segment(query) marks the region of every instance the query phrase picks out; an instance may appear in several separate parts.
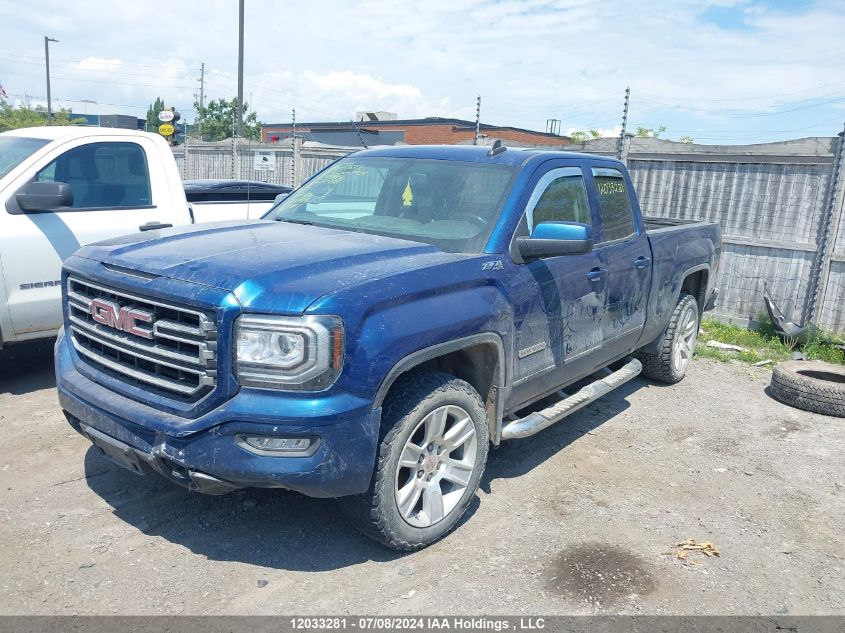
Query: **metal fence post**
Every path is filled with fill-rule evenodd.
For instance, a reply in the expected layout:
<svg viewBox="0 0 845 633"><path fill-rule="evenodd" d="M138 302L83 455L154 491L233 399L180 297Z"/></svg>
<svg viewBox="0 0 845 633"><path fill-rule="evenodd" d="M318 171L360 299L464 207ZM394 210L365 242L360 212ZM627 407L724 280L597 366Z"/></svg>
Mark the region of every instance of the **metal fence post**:
<svg viewBox="0 0 845 633"><path fill-rule="evenodd" d="M634 135L630 133L625 133L622 141L622 145L620 159L627 167L628 162L628 158L630 151Z"/></svg>
<svg viewBox="0 0 845 633"><path fill-rule="evenodd" d="M845 129L839 135L835 157L831 169L831 177L825 209L821 222L821 232L818 244L817 257L811 280L811 291L808 309L807 321L818 324L820 314L819 305L821 299L822 305L827 288L833 251L831 240L835 242L842 213L842 205L837 206L842 193L843 180L841 176L843 161L843 152L845 152Z"/></svg>
<svg viewBox="0 0 845 633"><path fill-rule="evenodd" d="M833 181L831 185L830 200L831 205L828 228L826 230L824 254L819 272L817 300L818 300L818 312L813 304L813 315L816 319L817 324L824 312L824 308L827 297L828 285L833 257L838 245L839 228L842 224L845 211L845 180L842 176L842 169L845 162L845 129L839 135L839 150L833 167L834 171Z"/></svg>
<svg viewBox="0 0 845 633"><path fill-rule="evenodd" d="M617 143L617 159L623 160L623 148L626 134L630 95L630 88L626 86L623 111L620 134Z"/></svg>
<svg viewBox="0 0 845 633"><path fill-rule="evenodd" d="M236 148L236 142L234 134L231 139L231 155L230 178L235 180L235 176Z"/></svg>
<svg viewBox="0 0 845 633"><path fill-rule="evenodd" d="M299 186L301 178L300 179L301 139L294 137L292 144L292 186L295 188Z"/></svg>
<svg viewBox="0 0 845 633"><path fill-rule="evenodd" d="M188 161L189 153L188 146L188 142L187 123L186 126L185 140L183 144L183 159L182 180L188 180Z"/></svg>

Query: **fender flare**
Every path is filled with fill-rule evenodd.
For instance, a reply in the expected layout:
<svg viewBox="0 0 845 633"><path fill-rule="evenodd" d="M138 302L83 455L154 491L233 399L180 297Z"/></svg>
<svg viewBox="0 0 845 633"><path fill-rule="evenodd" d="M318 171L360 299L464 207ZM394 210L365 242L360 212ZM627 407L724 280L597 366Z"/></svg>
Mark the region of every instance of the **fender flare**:
<svg viewBox="0 0 845 633"><path fill-rule="evenodd" d="M706 304L708 296L707 290L711 282L711 265L708 263L704 263L692 267L686 270L680 277L680 283L678 291L678 297L680 294L680 290L683 285L684 280L693 274L702 271L707 271L707 278L705 287L701 288L702 297L696 297L696 301L700 303L700 310Z"/></svg>
<svg viewBox="0 0 845 633"><path fill-rule="evenodd" d="M691 275L701 271L707 271L708 276L707 285L709 286L710 282L711 266L709 263L704 263L693 266L683 272L678 279L677 291L674 296L673 307L677 304L680 295L684 280ZM653 353L657 351L663 336L668 326L671 315L671 309L666 316L666 322L660 330L659 334L652 340L648 341L645 345L641 345L639 348L648 353ZM707 289L706 287L701 290L705 293L704 301L706 302ZM699 311L704 306L699 304ZM696 303L700 299L696 296Z"/></svg>
<svg viewBox="0 0 845 633"><path fill-rule="evenodd" d="M395 381L400 375L428 361L444 355L478 345L493 345L497 354L497 369L491 381L491 388L493 399L493 411L487 411L493 417L488 421L491 431L491 439L495 445L499 443L504 405L504 396L506 376L506 370L504 345L500 336L492 332L483 332L440 343L414 352L400 359L391 369L382 381L375 395L373 407L377 408L382 406L384 399Z"/></svg>

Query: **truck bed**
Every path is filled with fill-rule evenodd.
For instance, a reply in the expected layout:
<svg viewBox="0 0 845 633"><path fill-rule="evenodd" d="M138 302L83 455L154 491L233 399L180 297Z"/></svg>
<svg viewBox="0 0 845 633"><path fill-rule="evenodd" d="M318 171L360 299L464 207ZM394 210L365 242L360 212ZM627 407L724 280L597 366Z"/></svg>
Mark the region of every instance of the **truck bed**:
<svg viewBox="0 0 845 633"><path fill-rule="evenodd" d="M692 220L675 218L667 218L652 216L647 216L643 215L643 222L647 232L651 233L672 228L681 226L686 227L697 224L705 225L710 223L696 220Z"/></svg>

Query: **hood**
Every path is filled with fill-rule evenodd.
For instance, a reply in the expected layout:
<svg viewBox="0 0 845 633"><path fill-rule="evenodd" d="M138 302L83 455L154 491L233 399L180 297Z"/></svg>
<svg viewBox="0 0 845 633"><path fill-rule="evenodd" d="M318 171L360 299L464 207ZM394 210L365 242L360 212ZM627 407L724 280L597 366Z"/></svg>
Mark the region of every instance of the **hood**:
<svg viewBox="0 0 845 633"><path fill-rule="evenodd" d="M445 253L430 245L398 239L335 229L271 221L247 222L241 221L195 225L128 235L83 247L76 255L122 268L228 290L236 296L245 310L300 313L319 297L355 284L416 268L459 259L460 255Z"/></svg>

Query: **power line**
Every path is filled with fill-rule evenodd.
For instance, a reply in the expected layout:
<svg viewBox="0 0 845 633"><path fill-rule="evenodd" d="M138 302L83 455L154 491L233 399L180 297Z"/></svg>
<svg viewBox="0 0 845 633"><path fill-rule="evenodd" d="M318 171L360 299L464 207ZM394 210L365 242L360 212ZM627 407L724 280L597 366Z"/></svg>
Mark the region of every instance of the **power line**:
<svg viewBox="0 0 845 633"><path fill-rule="evenodd" d="M0 51L0 56L5 56L16 62L25 63L34 63L39 64L43 63L43 58L35 55L20 54L14 51ZM191 66L180 66L161 64L140 64L118 60L121 66L152 68L157 69L174 69L195 71L199 67ZM107 58L91 57L84 59L73 59L69 58L55 57L52 61L59 61L77 63L89 63L95 60L100 60L108 62L113 60ZM34 61L26 61L21 58L27 58Z"/></svg>
<svg viewBox="0 0 845 633"><path fill-rule="evenodd" d="M841 121L842 117L840 113L838 116L823 120L809 126L788 129L766 130L742 131L728 131L718 132L711 129L680 129L672 128L671 132L676 133L723 135L727 138L738 136L747 136L773 134L804 131L820 127L834 121ZM639 124L637 126L644 126Z"/></svg>
<svg viewBox="0 0 845 633"><path fill-rule="evenodd" d="M94 73L101 74L125 76L138 77L153 77L160 78L163 74L150 72L138 72L127 69L127 71L122 71L93 68L82 68L68 64L54 64L55 58L51 57L51 67L55 67L76 72ZM37 66L41 66L44 62L27 61L8 59L1 59L7 63L21 64ZM196 72L197 69L183 69L187 72ZM167 70L166 66L161 69Z"/></svg>
<svg viewBox="0 0 845 633"><path fill-rule="evenodd" d="M543 106L549 109L564 109L588 105L612 99L618 99L618 93L611 93L600 97L561 104L550 104L547 106ZM515 103L504 100L498 97L488 97L487 99L492 101L495 103L502 103L520 110L525 107L525 103Z"/></svg>
<svg viewBox="0 0 845 633"><path fill-rule="evenodd" d="M165 87L173 89L178 89L191 90L191 86L168 86L161 83L157 84L148 84L133 82L122 82L110 80L96 80L79 78L63 77L54 76L51 78L73 82L79 82L103 84L116 85L137 86L146 87L161 88ZM29 73L23 73L11 71L3 71L5 74L40 78L40 75Z"/></svg>
<svg viewBox="0 0 845 633"><path fill-rule="evenodd" d="M802 94L823 88L845 84L845 80L838 81L800 90L781 93L775 95L734 98L711 98L689 97L681 97L660 95L656 95L652 93L644 92L641 94L647 97L649 96L664 99L677 101L718 102L732 102L745 101L764 100L786 96L791 96L797 94Z"/></svg>
<svg viewBox="0 0 845 633"><path fill-rule="evenodd" d="M845 95L827 100L792 108L767 112L755 112L746 110L734 109L724 109L698 108L691 106L677 105L661 102L651 101L646 99L636 102L647 105L658 106L669 109L682 111L699 112L733 118L743 119L744 118L756 118L774 116L823 106L845 101Z"/></svg>

